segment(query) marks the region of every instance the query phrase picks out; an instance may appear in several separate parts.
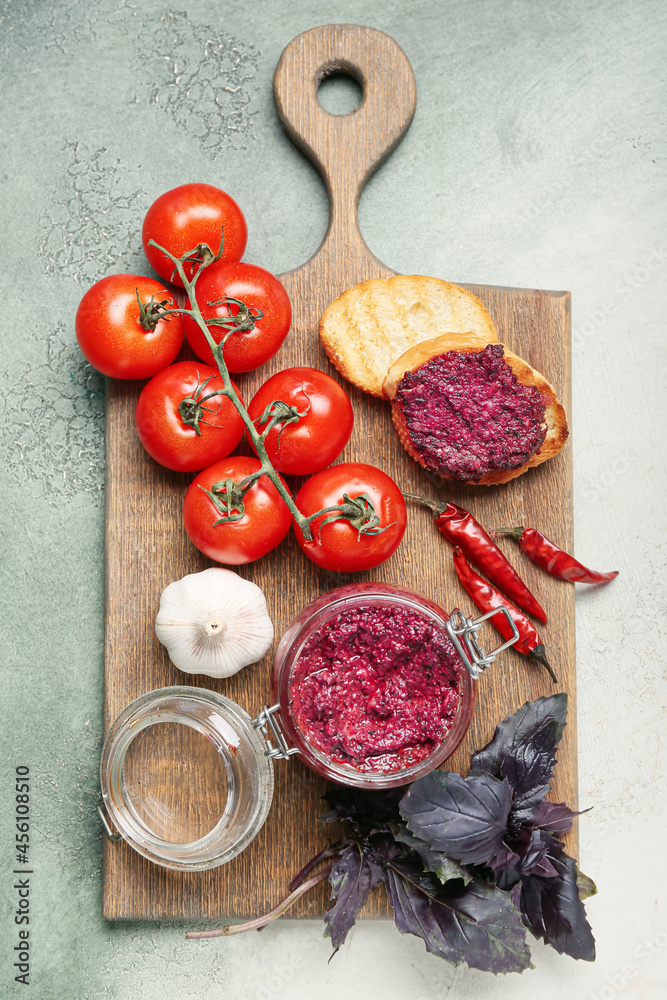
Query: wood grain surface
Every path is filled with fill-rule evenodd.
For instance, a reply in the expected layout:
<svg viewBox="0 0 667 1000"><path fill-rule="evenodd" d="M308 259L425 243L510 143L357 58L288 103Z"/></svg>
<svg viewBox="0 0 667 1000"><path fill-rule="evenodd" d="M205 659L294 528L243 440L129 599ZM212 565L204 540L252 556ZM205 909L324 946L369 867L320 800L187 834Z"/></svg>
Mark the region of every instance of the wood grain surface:
<svg viewBox="0 0 667 1000"><path fill-rule="evenodd" d="M304 265L281 276L293 304L293 328L281 350L263 369L238 379L246 400L274 372L296 364L318 367L337 377L320 346L316 330L320 315L333 298L360 280L393 275L366 247L357 225L357 204L363 184L404 135L415 111L416 89L411 66L399 46L383 33L355 25L330 25L311 30L293 40L282 55L274 79L276 108L287 133L321 171L330 197L330 225L320 249ZM191 545L181 524L182 500L190 478L161 469L143 451L134 431L133 412L141 384L107 381L105 731L128 703L148 690L190 682L226 694L254 716L270 697L271 656L229 679L189 678L175 668L155 636L154 622L162 589L174 580L212 564ZM321 826L323 781L294 758L276 763L274 804L264 829L245 852L223 867L199 874L175 873L147 862L122 841L104 843L103 914L108 919L251 917L273 906L285 895L290 879L333 832ZM380 466L407 491L453 500L470 509L484 525L533 524L566 549L573 546L571 443L555 459L504 486L485 489L440 483L420 469L403 451L391 422L388 405L345 384L355 410L355 429L341 461L357 460ZM570 416L570 293L476 285L468 286L487 306L503 342L547 376ZM563 689L570 696L569 715L550 797L577 806L574 616L574 587L550 578L531 563L509 539L500 542L549 613L550 623L540 630ZM407 536L393 557L376 570L353 577L398 583L414 589L447 608L474 610L455 577L449 548L434 527L428 510L410 506ZM447 765L466 773L470 753L489 740L497 723L524 702L555 690L545 672L510 650L480 679L475 714L466 739ZM263 588L278 638L298 612L318 595L352 578L321 571L303 556L291 534L275 552L238 572ZM318 104L317 89L325 75L342 70L355 76L364 91L360 108L346 116L331 116ZM290 917L320 917L327 905L325 885L293 907ZM387 916L387 900L378 889L362 911L365 916ZM576 834L571 834L568 848L576 855ZM487 645L496 643L494 631L483 636Z"/></svg>

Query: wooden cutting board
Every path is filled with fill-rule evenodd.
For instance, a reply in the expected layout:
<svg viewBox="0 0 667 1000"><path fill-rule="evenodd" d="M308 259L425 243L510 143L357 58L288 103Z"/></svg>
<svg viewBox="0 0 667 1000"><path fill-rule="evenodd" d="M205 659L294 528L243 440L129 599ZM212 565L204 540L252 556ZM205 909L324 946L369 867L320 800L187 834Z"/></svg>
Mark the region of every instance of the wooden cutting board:
<svg viewBox="0 0 667 1000"><path fill-rule="evenodd" d="M275 371L294 365L316 366L336 376L318 342L317 323L325 307L346 288L367 278L388 277L394 273L372 255L358 232L357 203L366 180L403 137L415 113L416 91L412 68L400 47L384 33L354 25L328 25L306 32L289 43L277 67L274 84L277 112L289 136L317 166L325 181L331 205L330 225L320 249L306 264L281 276L293 304L293 328L279 354L260 370L239 379L246 400ZM167 685L194 683L223 693L255 715L270 697L271 657L225 681L186 677L173 666L153 633L160 593L168 583L212 564L191 545L182 527L181 505L190 478L169 472L148 459L134 433L133 412L141 384L109 380L107 404L106 511L105 732L124 707L142 693ZM122 841L104 843L103 914L107 919L250 917L272 907L284 896L290 879L332 834L316 821L323 811L324 782L297 760L277 761L274 803L265 828L245 852L224 867L198 874L175 873L147 862ZM470 509L485 526L533 524L571 552L573 544L571 444L553 460L500 488L473 488L433 482L403 451L392 426L388 405L345 384L355 410L355 429L341 460L358 460L381 467L408 492L451 499ZM473 285L468 287L484 301L497 326L500 339L549 378L570 414L570 293ZM575 697L574 588L540 572L510 540L501 543L550 614L542 634L570 706L553 787L553 800L577 803ZM475 610L455 579L449 547L434 528L429 511L410 505L406 538L388 563L354 578L380 580L411 587L444 606ZM525 701L554 691L547 674L510 650L479 681L477 705L469 733L448 766L466 772L470 753L489 740L497 723ZM291 535L275 552L238 571L264 589L278 638L299 610L321 593L352 579L320 570L304 557ZM318 84L333 71L346 71L360 82L364 96L359 109L345 116L331 116L317 101ZM290 917L319 917L327 906L325 885L293 907ZM386 898L378 890L365 906L364 916L388 914ZM576 855L576 842L572 836L568 848Z"/></svg>

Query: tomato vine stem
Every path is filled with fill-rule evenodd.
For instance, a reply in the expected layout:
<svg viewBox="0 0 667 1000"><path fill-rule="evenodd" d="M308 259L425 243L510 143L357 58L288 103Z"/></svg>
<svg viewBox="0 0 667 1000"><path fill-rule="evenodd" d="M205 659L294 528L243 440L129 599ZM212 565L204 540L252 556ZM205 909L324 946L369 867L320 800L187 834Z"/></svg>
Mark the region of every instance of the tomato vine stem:
<svg viewBox="0 0 667 1000"><path fill-rule="evenodd" d="M174 305L173 299L169 297L162 300L156 300L156 296L152 295L150 299L146 303L142 302L138 287L135 291L136 298L139 308L139 324L146 332L153 332L161 320L169 321L172 315L177 315L181 310L167 308L171 305Z"/></svg>
<svg viewBox="0 0 667 1000"><path fill-rule="evenodd" d="M217 511L222 515L214 524L238 521L244 516L244 497L250 487L264 474L271 481L299 528L306 542L313 541L312 522L323 515L327 515L319 526L317 534L318 543L323 525L339 520L348 520L357 531L357 538L381 534L392 525L382 527L370 497L365 492L353 498L344 493L342 504L329 507L305 517L296 506L293 498L269 459L265 443L269 428L263 433L258 432L235 389L223 355L224 343L235 332L252 330L255 320L262 318L261 312L248 306L240 300L228 297L211 303L228 305L229 316L205 321L195 295L196 283L203 269L222 258L225 233L215 256L207 244L201 244L180 258L175 257L172 253L151 239L148 244L163 253L174 265L173 275L178 273L191 308L174 310L192 318L203 332L217 366L224 388L215 393L229 398L242 419L261 464L260 469L239 483L229 481L214 484L210 491L204 490ZM312 402L304 391L309 404L303 414L279 400L270 404L277 409L272 424L296 421L308 412ZM225 332L218 344L213 337L207 325L221 326ZM184 264L197 262L198 266L191 279L186 276ZM238 309L235 315L229 307L233 304ZM185 399L183 403L191 404L193 399Z"/></svg>
<svg viewBox="0 0 667 1000"><path fill-rule="evenodd" d="M203 394L208 384L214 376L210 375L200 386L199 381L194 390L187 396L182 399L178 406L178 413L184 425L193 427L198 437L202 435L200 423L208 423L203 416L204 412L220 412L211 407L203 404L219 395L223 395L225 390L216 390L204 395Z"/></svg>
<svg viewBox="0 0 667 1000"><path fill-rule="evenodd" d="M216 255L204 254L201 247L195 248L203 259L191 279L186 276L183 260L176 257L153 240L149 240L149 245L154 247L164 254L173 264L181 280L190 305L190 310L181 310L195 321L203 333L210 348L224 384L224 394L229 398L243 421L261 464L261 468L254 478L259 479L261 475L266 475L276 489L302 533L306 541L313 541L313 536L308 519L297 508L293 498L269 459L265 444L265 440L257 430L234 387L223 354L224 341L239 327L235 324L228 329L226 323L221 324L227 331L219 344L214 340L203 317L195 296L195 288L198 277L206 266L221 258L224 235L220 248ZM244 313L242 321L247 321L247 317ZM192 261L192 251L189 256Z"/></svg>
<svg viewBox="0 0 667 1000"><path fill-rule="evenodd" d="M308 414L312 406L312 402L302 384L302 390L308 401L306 408L302 413L294 405L290 405L282 400L274 400L265 408L260 417L255 419L254 423L259 426L266 424L261 432L261 436L264 440L275 427L279 427L277 435L277 451L280 451L280 438L286 426L292 423L296 423Z"/></svg>

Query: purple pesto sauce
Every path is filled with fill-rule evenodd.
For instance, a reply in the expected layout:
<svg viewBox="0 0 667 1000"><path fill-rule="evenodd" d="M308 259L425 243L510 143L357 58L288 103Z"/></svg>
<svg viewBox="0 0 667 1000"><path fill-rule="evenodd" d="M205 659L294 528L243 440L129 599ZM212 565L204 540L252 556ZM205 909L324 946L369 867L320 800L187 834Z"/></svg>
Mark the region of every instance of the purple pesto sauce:
<svg viewBox="0 0 667 1000"><path fill-rule="evenodd" d="M476 481L489 472L518 468L538 451L546 436L545 410L551 398L534 387L520 384L510 366L505 362L503 344L491 344L479 352L451 351L435 357L414 371L406 372L397 387L396 402L404 416L412 444L428 470L465 481Z"/></svg>
<svg viewBox="0 0 667 1000"><path fill-rule="evenodd" d="M393 607L364 606L342 610L309 637L294 667L290 681L290 700L292 715L308 742L333 760L366 771L392 772L415 764L431 755L453 725L459 702L460 661L450 641L429 618L413 610Z"/></svg>

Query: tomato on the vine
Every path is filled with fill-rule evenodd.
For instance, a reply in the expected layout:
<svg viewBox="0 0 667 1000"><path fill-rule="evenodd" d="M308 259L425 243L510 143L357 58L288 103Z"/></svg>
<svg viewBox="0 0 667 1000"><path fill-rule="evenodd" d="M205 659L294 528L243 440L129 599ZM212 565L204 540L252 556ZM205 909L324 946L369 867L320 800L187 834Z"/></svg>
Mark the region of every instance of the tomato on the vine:
<svg viewBox="0 0 667 1000"><path fill-rule="evenodd" d="M303 515L309 516L320 510L325 512L309 524L314 540L307 541L295 523L295 533L298 543L306 555L321 567L338 572L354 572L372 568L387 560L400 544L406 528L406 506L402 493L393 480L378 468L361 463L344 463L324 470L307 480L296 497L296 506ZM325 509L339 505L345 507L345 518Z"/></svg>
<svg viewBox="0 0 667 1000"><path fill-rule="evenodd" d="M150 380L140 393L135 412L135 421L139 438L149 455L159 463L174 471L189 472L200 470L228 456L242 439L245 425L242 418L229 398L220 394L224 387L224 383L217 370L198 362L184 361L165 368ZM238 388L232 383L238 395Z"/></svg>
<svg viewBox="0 0 667 1000"><path fill-rule="evenodd" d="M201 183L188 183L166 192L156 199L146 213L142 231L142 242L147 259L156 272L164 278L182 287L181 277L174 273L174 265L162 252L148 245L151 239L178 258L193 252L193 258L184 265L189 280L208 253L201 248L206 245L210 252L209 259L215 257L219 250L224 230L223 263L239 261L243 255L247 241L247 225L240 207L226 192L212 185Z"/></svg>
<svg viewBox="0 0 667 1000"><path fill-rule="evenodd" d="M177 305L162 283L150 278L128 274L116 274L101 279L84 294L76 313L75 330L78 343L84 355L91 365L104 374L115 378L142 379L151 377L175 359L182 345L183 327L181 314L162 315L165 310L175 309Z"/></svg>
<svg viewBox="0 0 667 1000"><path fill-rule="evenodd" d="M350 438L354 420L351 403L342 387L328 375L316 369L305 367L295 367L278 372L260 387L248 406L248 413L260 433L272 425L265 439L265 445L270 462L278 471L294 475L310 475L330 465L340 454Z"/></svg>
<svg viewBox="0 0 667 1000"><path fill-rule="evenodd" d="M199 473L188 488L183 505L183 515L185 528L194 545L211 559L225 564L238 565L256 560L277 546L289 532L292 516L273 483L264 475L254 482L243 497L239 497L233 488L228 492L231 483L237 484L260 469L262 464L255 458L235 456L216 463Z"/></svg>
<svg viewBox="0 0 667 1000"><path fill-rule="evenodd" d="M222 319L224 325L210 325L209 330L215 342L219 343L226 333L224 322L234 320L243 327L231 333L224 346L223 355L229 371L235 373L254 370L274 355L282 344L290 328L292 314L290 301L286 291L278 279L264 268L244 262L222 265L216 264L205 270L199 278L195 289L197 302L205 321ZM203 331L191 317L184 316L184 329L187 340L195 353L208 364L214 364L214 358Z"/></svg>

